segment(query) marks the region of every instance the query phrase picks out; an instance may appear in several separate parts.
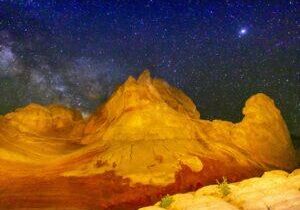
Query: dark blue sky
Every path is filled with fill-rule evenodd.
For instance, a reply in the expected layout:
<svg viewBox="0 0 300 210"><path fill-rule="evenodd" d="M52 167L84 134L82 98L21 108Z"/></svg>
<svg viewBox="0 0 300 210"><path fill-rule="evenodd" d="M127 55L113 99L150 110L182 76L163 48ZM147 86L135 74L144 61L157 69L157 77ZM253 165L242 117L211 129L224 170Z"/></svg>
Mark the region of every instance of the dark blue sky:
<svg viewBox="0 0 300 210"><path fill-rule="evenodd" d="M269 1L108 1L38 1L33 0L21 1L9 1L1 0L0 5L0 110L3 113L30 102L48 103L58 102L77 107L83 110L92 110L111 93L115 86L123 81L131 74L136 75L146 68L150 69L153 76L162 77L174 85L184 90L195 102L204 118L212 119L216 118L237 121L241 119L241 108L248 97L257 92L264 92L273 98L282 111L292 133L300 134L300 76L299 53L299 3L295 1L278 1L274 4Z"/></svg>

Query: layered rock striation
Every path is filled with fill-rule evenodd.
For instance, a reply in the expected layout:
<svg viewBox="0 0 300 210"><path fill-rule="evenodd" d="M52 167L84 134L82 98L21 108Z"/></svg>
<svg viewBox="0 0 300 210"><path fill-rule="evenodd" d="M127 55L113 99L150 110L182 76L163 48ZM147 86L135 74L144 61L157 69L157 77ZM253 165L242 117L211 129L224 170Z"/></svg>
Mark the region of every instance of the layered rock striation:
<svg viewBox="0 0 300 210"><path fill-rule="evenodd" d="M224 176L231 182L260 175L265 171L276 169L283 169L289 171L295 168L295 152L291 142L287 127L279 111L269 97L260 93L249 98L243 110L244 118L240 123L217 120L210 121L201 119L200 115L191 99L181 91L162 80L151 78L149 72L145 71L137 80L131 77L113 93L106 103L102 105L85 121L80 113L69 108L58 105L43 106L35 104L19 109L0 118L0 184L5 190L0 195L0 207L18 208L65 207L83 209L132 209L155 202L165 194L190 191L214 182ZM9 185L13 179L14 185Z"/></svg>

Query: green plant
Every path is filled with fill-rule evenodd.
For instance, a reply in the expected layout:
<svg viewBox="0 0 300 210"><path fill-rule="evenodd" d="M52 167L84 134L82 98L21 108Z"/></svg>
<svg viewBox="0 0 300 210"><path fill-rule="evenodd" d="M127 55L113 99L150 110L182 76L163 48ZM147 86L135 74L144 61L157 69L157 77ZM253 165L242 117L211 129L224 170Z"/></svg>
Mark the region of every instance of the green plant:
<svg viewBox="0 0 300 210"><path fill-rule="evenodd" d="M171 204L173 202L173 198L167 194L167 195L162 198L159 206L163 208L168 208Z"/></svg>
<svg viewBox="0 0 300 210"><path fill-rule="evenodd" d="M230 189L229 185L227 181L227 178L225 177L223 177L223 181L221 183L217 180L216 180L218 185L218 189L219 189L223 196L228 196L226 195L230 194Z"/></svg>

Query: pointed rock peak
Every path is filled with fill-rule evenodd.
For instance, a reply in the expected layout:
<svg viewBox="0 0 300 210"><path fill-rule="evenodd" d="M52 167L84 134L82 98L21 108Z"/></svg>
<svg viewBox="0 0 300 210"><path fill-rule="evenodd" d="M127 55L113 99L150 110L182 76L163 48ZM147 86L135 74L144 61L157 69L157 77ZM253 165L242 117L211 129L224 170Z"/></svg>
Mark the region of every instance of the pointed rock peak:
<svg viewBox="0 0 300 210"><path fill-rule="evenodd" d="M128 103L133 100L135 105L138 101L142 102L144 100L152 101L155 100L161 100L159 94L153 85L153 81L150 75L150 74L149 70L144 70L136 80L134 77L130 76L124 84L120 86L119 91L119 95L123 95L127 104Z"/></svg>
<svg viewBox="0 0 300 210"><path fill-rule="evenodd" d="M151 79L150 71L147 69L143 71L138 78L138 83L151 83L152 77Z"/></svg>
<svg viewBox="0 0 300 210"><path fill-rule="evenodd" d="M136 79L132 76L129 76L125 83L124 84L124 85L128 85L131 84L136 83Z"/></svg>

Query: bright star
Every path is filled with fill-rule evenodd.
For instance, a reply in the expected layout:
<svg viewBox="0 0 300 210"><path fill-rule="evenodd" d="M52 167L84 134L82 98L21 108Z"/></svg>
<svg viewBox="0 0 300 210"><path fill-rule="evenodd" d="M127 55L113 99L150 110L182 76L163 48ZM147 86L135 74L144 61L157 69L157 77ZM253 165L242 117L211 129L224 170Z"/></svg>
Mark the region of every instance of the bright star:
<svg viewBox="0 0 300 210"><path fill-rule="evenodd" d="M247 33L246 32L246 29L241 29L240 33L243 34Z"/></svg>
<svg viewBox="0 0 300 210"><path fill-rule="evenodd" d="M247 34L247 29L245 28L241 28L239 32L239 37L241 37Z"/></svg>

